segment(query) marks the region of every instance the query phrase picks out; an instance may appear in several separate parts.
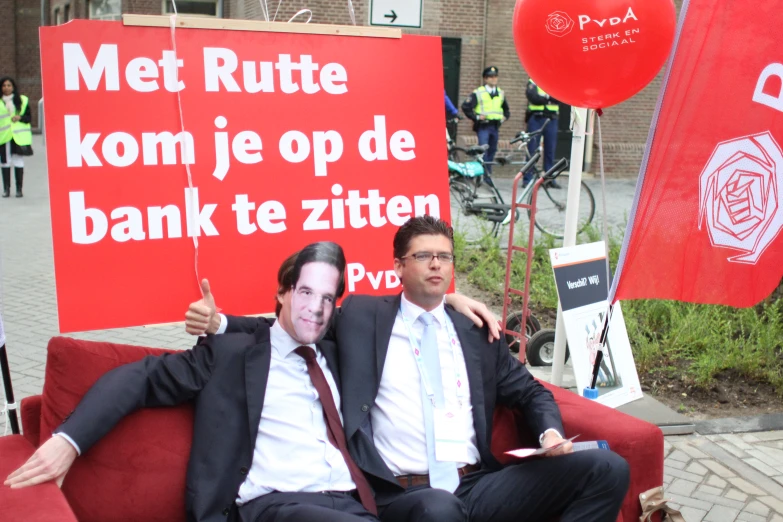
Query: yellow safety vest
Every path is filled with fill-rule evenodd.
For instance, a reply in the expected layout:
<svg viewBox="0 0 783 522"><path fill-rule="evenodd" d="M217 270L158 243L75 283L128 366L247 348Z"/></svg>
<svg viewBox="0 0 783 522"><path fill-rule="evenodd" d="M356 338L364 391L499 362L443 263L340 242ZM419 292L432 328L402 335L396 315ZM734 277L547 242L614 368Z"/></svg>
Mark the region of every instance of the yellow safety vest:
<svg viewBox="0 0 783 522"><path fill-rule="evenodd" d="M552 104L541 105L537 105L529 104L527 109L533 112L541 112L545 110L550 112L559 113L559 104L550 103ZM546 96L546 92L536 85L537 90L539 95Z"/></svg>
<svg viewBox="0 0 783 522"><path fill-rule="evenodd" d="M23 123L20 121L12 122L11 127L14 142L20 146L32 145L32 138L31 125L28 123ZM18 114L20 115L24 113L28 106L29 100L27 96L22 95L20 96L22 103L21 109ZM16 110L14 110L14 115L17 115Z"/></svg>
<svg viewBox="0 0 783 522"><path fill-rule="evenodd" d="M12 114L8 112L6 107L2 100L0 100L0 145L3 145L11 140L13 136L12 126L12 122L11 120Z"/></svg>
<svg viewBox="0 0 783 522"><path fill-rule="evenodd" d="M476 115L478 116L483 114L486 120L502 120L504 116L503 109L502 107L505 99L504 91L498 87L498 95L493 98L485 86L482 86L473 91L477 98L477 106Z"/></svg>

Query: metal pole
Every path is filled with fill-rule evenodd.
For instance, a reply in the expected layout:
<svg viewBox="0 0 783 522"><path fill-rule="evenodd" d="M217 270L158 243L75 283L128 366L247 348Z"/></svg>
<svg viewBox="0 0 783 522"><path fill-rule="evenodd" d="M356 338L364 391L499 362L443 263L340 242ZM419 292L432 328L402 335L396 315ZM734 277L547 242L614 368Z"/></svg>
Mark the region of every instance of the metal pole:
<svg viewBox="0 0 783 522"><path fill-rule="evenodd" d="M2 373L2 377L6 399L8 421L11 426L12 434L19 434L20 432L13 391L12 386L9 366L6 351L6 346L4 343L0 348L0 372Z"/></svg>
<svg viewBox="0 0 783 522"><path fill-rule="evenodd" d="M586 127L592 130L588 133L586 137L585 152L583 171L584 172L588 173L592 171L593 147L594 133L592 132L593 121L592 121L595 117L595 111L588 111L588 118L590 118L590 122Z"/></svg>
<svg viewBox="0 0 783 522"><path fill-rule="evenodd" d="M43 140L45 146L45 133L44 124L45 120L44 115L44 98L42 97L38 103L38 127Z"/></svg>
<svg viewBox="0 0 783 522"><path fill-rule="evenodd" d="M576 245L576 236L578 228L579 202L584 154L584 140L586 132L587 116L587 109L583 108L573 107L572 113L572 125L573 131L568 190L566 208L565 226L563 247L567 247ZM551 383L557 386L562 386L562 376L565 360L566 335L561 306L558 301L553 365Z"/></svg>

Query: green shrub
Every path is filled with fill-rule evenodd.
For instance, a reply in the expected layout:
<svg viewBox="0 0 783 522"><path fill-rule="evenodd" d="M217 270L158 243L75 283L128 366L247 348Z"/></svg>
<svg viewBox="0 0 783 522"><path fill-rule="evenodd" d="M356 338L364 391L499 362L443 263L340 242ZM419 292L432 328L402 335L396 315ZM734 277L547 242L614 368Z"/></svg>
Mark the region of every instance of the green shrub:
<svg viewBox="0 0 783 522"><path fill-rule="evenodd" d="M674 372L684 366L686 379L701 387L709 387L720 372L732 369L747 377L771 383L783 396L783 297L778 293L755 307L740 309L724 306L657 300L639 300L623 302L623 311L632 348L639 373L659 370ZM505 278L506 252L500 249L497 239L487 236L475 244L469 244L456 232L455 243L458 271L466 274L469 282L479 288L495 294L502 300ZM557 309L557 295L548 250L562 245L561 241L545 236L535 242L530 284L530 303L533 310ZM524 253L514 253L510 287L524 289L525 257ZM622 242L622 231L611 231L609 239L610 266L614 273ZM578 243L601 241L601 231L593 227L581 233ZM521 306L521 297L511 296L515 306Z"/></svg>

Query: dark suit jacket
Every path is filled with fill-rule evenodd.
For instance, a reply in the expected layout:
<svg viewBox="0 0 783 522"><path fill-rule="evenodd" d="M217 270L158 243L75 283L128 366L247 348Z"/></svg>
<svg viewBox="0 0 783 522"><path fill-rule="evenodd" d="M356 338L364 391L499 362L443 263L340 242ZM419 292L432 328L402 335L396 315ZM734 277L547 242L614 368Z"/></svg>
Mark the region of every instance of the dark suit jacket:
<svg viewBox="0 0 783 522"><path fill-rule="evenodd" d="M171 406L193 399L195 408L194 433L186 480L186 512L188 521L221 522L235 518L235 499L251 465L264 399L271 358L270 325L264 320L256 322L253 332L207 337L191 350L160 356L151 356L108 372L89 390L76 409L58 429L71 437L84 453L126 415L142 407ZM328 343L321 347L337 383L339 383L334 345Z"/></svg>
<svg viewBox="0 0 783 522"><path fill-rule="evenodd" d="M345 431L351 452L360 468L369 475L377 493L402 490L374 446L369 411L376 399L393 327L401 299L401 295L380 297L353 295L345 299L335 317L330 333L320 345L328 346L332 340L336 342L340 371L341 397ZM524 365L512 357L504 339L489 344L487 328L479 328L465 316L447 307L447 312L453 323L464 354L468 376L477 442L482 468L496 470L502 468L490 452L493 414L497 403L522 411L533 435L540 434L551 427L564 434L560 413L551 393L533 378ZM259 319L229 316L227 332L250 332L259 326Z"/></svg>

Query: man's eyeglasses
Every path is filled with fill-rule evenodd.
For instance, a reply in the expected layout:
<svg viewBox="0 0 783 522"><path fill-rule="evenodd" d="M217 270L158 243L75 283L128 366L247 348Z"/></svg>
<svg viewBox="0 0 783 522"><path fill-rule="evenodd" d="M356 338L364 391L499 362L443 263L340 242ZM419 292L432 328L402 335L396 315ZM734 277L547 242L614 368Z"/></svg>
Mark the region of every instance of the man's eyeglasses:
<svg viewBox="0 0 783 522"><path fill-rule="evenodd" d="M454 254L442 252L440 253L422 252L418 252L413 254L403 256L399 259L411 258L420 263L431 263L432 260L436 258L442 263L446 264L450 264L454 262Z"/></svg>

